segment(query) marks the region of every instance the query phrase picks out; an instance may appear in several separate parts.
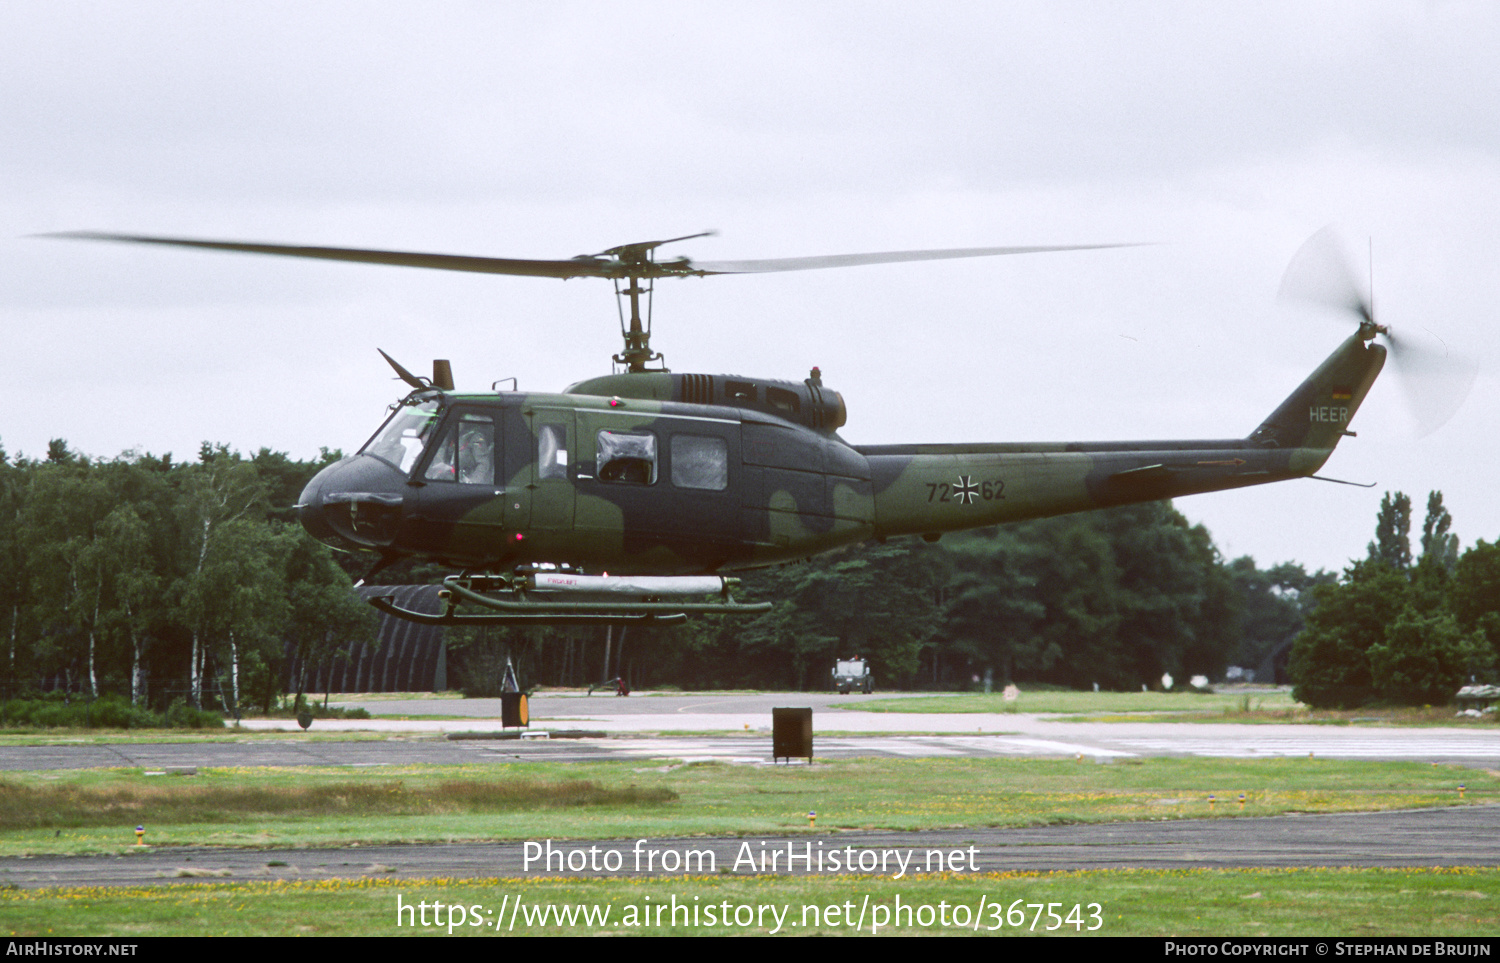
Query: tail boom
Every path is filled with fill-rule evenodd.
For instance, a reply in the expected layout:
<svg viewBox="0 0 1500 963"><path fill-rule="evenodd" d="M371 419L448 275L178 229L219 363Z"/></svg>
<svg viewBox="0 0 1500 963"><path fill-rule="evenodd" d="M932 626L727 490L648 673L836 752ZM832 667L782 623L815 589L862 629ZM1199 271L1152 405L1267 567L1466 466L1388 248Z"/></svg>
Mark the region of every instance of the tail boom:
<svg viewBox="0 0 1500 963"><path fill-rule="evenodd" d="M1120 505L1270 483L1311 475L1324 465L1384 363L1385 349L1367 342L1363 332L1349 338L1247 438L1211 440L1029 444L862 446L856 449L869 460L874 498L874 533L877 538L914 534L928 535Z"/></svg>

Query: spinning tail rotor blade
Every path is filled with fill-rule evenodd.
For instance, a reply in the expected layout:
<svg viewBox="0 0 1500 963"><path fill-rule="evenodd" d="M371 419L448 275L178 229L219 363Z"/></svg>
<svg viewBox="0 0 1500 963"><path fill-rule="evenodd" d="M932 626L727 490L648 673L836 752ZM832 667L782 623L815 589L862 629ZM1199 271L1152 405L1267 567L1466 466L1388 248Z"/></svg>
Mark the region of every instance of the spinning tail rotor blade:
<svg viewBox="0 0 1500 963"><path fill-rule="evenodd" d="M1386 333L1392 361L1400 377L1402 389L1416 424L1417 438L1431 434L1452 418L1466 399L1478 374L1478 366L1473 361L1451 352L1445 344L1429 333L1419 339L1403 329L1402 334Z"/></svg>
<svg viewBox="0 0 1500 963"><path fill-rule="evenodd" d="M1363 324L1369 324L1386 342L1390 359L1415 422L1418 439L1432 433L1448 421L1462 405L1478 373L1478 365L1457 354L1433 334L1415 335L1407 328L1398 336L1388 326L1375 324L1372 305L1350 264L1336 231L1330 226L1313 235L1296 253L1282 278L1280 300L1310 304L1353 315Z"/></svg>
<svg viewBox="0 0 1500 963"><path fill-rule="evenodd" d="M1351 269L1342 245L1332 226L1322 229L1306 241L1293 257L1283 277L1279 295L1280 300L1309 303L1338 311L1353 313L1362 320L1373 322L1373 311Z"/></svg>

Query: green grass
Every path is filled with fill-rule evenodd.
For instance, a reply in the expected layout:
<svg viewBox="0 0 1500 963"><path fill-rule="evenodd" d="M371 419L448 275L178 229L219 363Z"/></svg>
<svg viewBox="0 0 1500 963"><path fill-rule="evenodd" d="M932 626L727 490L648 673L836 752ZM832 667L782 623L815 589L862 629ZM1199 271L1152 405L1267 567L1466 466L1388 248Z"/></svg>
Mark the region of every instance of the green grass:
<svg viewBox="0 0 1500 963"><path fill-rule="evenodd" d="M148 779L144 777L125 784L25 784L0 780L0 831L90 827L151 820L167 823L214 822L242 815L265 819L346 817L352 815L424 816L599 807L657 805L678 799L675 793L663 787L603 786L589 780L476 779L454 778L416 781L377 779L285 783L277 780L215 779L188 782L181 777Z"/></svg>
<svg viewBox="0 0 1500 963"><path fill-rule="evenodd" d="M1467 783L1464 805L1500 801L1500 773L1449 766L1308 759L1256 760L1162 758L1104 765L1070 760L1000 759L865 759L776 767L636 762L494 764L436 767L212 769L191 777L145 777L140 770L102 770L9 774L0 785L0 855L119 852L133 846L135 825L144 824L149 844L277 847L536 838L600 838L809 832L806 812L817 811L817 830L862 829L920 830L974 826L1019 826L1166 818L1227 818L1297 812L1363 811L1461 804L1455 786Z"/></svg>
<svg viewBox="0 0 1500 963"><path fill-rule="evenodd" d="M1006 702L1001 694L957 694L908 699L839 703L835 707L853 711L925 714L942 713L1052 714L1065 717L1063 721L1096 722L1219 722L1253 724L1277 724L1500 727L1500 719L1457 717L1454 707L1420 707L1386 706L1344 710L1314 710L1295 701L1289 691L1278 689L1235 689L1206 694L1147 692L1113 693L1042 689L1022 692L1017 700Z"/></svg>
<svg viewBox="0 0 1500 963"><path fill-rule="evenodd" d="M885 922L881 935L962 935L976 932L1012 935L1046 932L1078 938L1089 930L1105 936L1437 936L1491 941L1500 927L1500 870L1424 869L1125 870L1076 872L944 874L911 878L718 876L645 879L399 880L389 878L120 888L82 888L0 892L0 930L14 936L261 936L265 935L382 936L447 934L451 918L453 935L566 935L611 934L740 935L770 933L782 912L781 934L866 935L874 922ZM610 912L607 923L558 925L555 912L582 905ZM707 906L722 914L726 903L747 925L707 925ZM700 925L693 926L685 910L671 926L672 900L679 906L698 907ZM525 911L510 914L518 899L533 913L547 908L548 921L527 923ZM428 903L427 927L422 925L420 908L397 919L398 898L407 907ZM898 901L911 912L898 917ZM654 911L665 904L658 927Z"/></svg>
<svg viewBox="0 0 1500 963"><path fill-rule="evenodd" d="M350 693L332 693L325 695L331 705L395 701L422 700L448 700L461 701L464 697L461 692L453 691L432 692L428 691L414 691L410 692ZM305 697L309 703L316 702L321 704L325 697L324 693L306 693Z"/></svg>
<svg viewBox="0 0 1500 963"><path fill-rule="evenodd" d="M316 722L309 731L287 731L236 729L187 731L178 729L144 730L64 729L8 730L0 733L0 746L73 745L186 744L268 742L319 742L386 741L393 737L388 732L318 730ZM421 733L407 738L442 739L442 733Z"/></svg>
<svg viewBox="0 0 1500 963"><path fill-rule="evenodd" d="M1142 712L1167 713L1172 712L1215 713L1241 709L1248 697L1250 709L1276 710L1291 709L1298 705L1287 691L1275 689L1224 692L1207 694L1146 692L1088 692L1043 689L1034 691L1023 690L1016 700L1007 703L1000 692L925 696L920 698L838 703L839 708L872 712L922 713L1107 713Z"/></svg>

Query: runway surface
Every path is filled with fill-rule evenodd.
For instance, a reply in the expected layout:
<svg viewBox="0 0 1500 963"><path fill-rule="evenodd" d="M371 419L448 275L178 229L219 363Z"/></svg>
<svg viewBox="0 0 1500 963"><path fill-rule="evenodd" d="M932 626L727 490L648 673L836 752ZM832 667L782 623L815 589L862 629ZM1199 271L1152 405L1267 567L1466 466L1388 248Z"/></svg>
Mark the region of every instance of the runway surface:
<svg viewBox="0 0 1500 963"><path fill-rule="evenodd" d="M1497 807L1468 806L1422 811L1104 824L1020 829L964 829L920 832L841 832L792 837L758 836L635 840L551 841L554 862L548 867L544 840L534 840L528 867L526 842L361 847L338 849L238 850L197 848L147 849L122 856L0 858L0 884L20 887L133 886L213 881L310 880L385 877L402 879L453 878L680 875L685 871L755 873L748 865L734 866L744 854L780 853L777 874L806 872L801 859L786 863L785 854L827 855L834 850L851 853L857 866L862 851L872 853L866 862L872 873L894 876L899 858L887 860L883 873L876 862L881 853L907 854L907 872L927 872L929 859L960 859L959 872L1036 871L1143 868L1500 866ZM620 854L619 872L593 872L585 866L593 849L593 861L612 850ZM637 872L654 850L651 871ZM582 870L569 870L569 851L579 851L572 864Z"/></svg>
<svg viewBox="0 0 1500 963"><path fill-rule="evenodd" d="M819 758L890 757L1084 757L1100 761L1143 756L1195 756L1245 758L1308 757L1452 763L1474 766L1500 766L1500 732L1492 727L1400 727L1332 725L1080 722L1033 714L932 714L847 711L837 707L878 701L880 697L846 697L825 693L634 696L540 695L531 701L532 726L522 739L500 739L499 700L422 699L344 703L364 706L383 717L365 721L318 720L305 735L292 720L246 720L244 728L253 732L280 730L296 734L288 739L206 742L190 737L173 743L0 746L0 771L112 767L449 764L527 760L563 762L667 758L771 764L771 709L779 705L814 708L814 754ZM358 742L322 741L318 735L348 731L383 734L388 738ZM582 738L550 738L554 734L590 733ZM464 733L482 738L453 739Z"/></svg>

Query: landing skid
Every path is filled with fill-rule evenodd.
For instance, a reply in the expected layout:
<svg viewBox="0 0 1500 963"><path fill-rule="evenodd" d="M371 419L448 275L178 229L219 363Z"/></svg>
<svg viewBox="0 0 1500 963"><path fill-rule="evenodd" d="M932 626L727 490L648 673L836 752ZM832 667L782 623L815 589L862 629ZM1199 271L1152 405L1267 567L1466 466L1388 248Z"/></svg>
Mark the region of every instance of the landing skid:
<svg viewBox="0 0 1500 963"><path fill-rule="evenodd" d="M439 596L445 606L440 614L418 612L398 606L393 595L372 597L369 601L378 611L416 623L443 626L472 625L584 625L681 624L690 615L722 614L752 615L770 611L772 603L737 603L730 592L738 585L738 579L698 577L635 579L541 573L522 573L512 576L462 574L445 578ZM717 594L717 601L681 602L663 598L672 595L703 596ZM485 612L460 612L461 604L489 610Z"/></svg>

